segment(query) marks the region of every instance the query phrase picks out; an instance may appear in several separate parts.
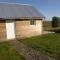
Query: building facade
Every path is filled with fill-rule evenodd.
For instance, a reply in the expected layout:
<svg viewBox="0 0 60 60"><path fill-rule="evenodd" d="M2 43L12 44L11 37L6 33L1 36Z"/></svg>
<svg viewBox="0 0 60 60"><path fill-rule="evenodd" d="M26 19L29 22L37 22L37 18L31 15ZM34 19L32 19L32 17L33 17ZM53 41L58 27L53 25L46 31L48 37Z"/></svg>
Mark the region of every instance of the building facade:
<svg viewBox="0 0 60 60"><path fill-rule="evenodd" d="M11 39L20 38L28 36L32 36L40 34L42 34L42 29L43 31L42 26L42 22L43 18L45 18L42 14L37 11L34 7L30 5L18 4L14 4L4 3L0 3L0 40L10 40Z"/></svg>

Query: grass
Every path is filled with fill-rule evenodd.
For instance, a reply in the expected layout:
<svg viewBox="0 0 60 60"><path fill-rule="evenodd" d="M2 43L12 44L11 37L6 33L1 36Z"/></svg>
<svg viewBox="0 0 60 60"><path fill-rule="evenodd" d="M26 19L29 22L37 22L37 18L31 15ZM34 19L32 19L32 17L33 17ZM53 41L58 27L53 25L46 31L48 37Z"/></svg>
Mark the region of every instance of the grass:
<svg viewBox="0 0 60 60"><path fill-rule="evenodd" d="M16 51L10 44L6 42L2 42L1 44L0 42L0 60L26 60L21 56L16 52Z"/></svg>
<svg viewBox="0 0 60 60"><path fill-rule="evenodd" d="M52 21L43 21L43 26L44 30L48 30L53 29L52 25ZM58 23L58 27L55 27L58 28L59 27L60 29L60 20Z"/></svg>
<svg viewBox="0 0 60 60"><path fill-rule="evenodd" d="M57 34L50 34L39 36L32 37L23 39L24 40L19 40L28 46L33 48L41 52L48 54L48 55L53 57L60 56L60 34L56 33Z"/></svg>
<svg viewBox="0 0 60 60"><path fill-rule="evenodd" d="M43 21L43 27L47 27L45 28L49 27L47 28L52 28L52 21Z"/></svg>

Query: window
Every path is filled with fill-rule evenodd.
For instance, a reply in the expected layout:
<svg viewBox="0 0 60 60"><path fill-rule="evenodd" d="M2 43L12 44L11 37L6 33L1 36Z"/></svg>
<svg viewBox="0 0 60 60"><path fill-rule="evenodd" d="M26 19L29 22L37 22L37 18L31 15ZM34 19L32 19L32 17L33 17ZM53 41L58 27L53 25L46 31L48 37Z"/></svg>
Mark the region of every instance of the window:
<svg viewBox="0 0 60 60"><path fill-rule="evenodd" d="M36 21L34 20L30 20L30 25L36 25Z"/></svg>

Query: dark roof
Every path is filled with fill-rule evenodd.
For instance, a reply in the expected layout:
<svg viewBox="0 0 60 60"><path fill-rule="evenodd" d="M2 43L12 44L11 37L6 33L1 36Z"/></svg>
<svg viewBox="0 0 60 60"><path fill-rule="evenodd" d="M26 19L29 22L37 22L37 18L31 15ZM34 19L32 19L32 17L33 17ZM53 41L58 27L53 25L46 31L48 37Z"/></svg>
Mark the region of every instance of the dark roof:
<svg viewBox="0 0 60 60"><path fill-rule="evenodd" d="M15 18L33 18L31 17L36 18L43 18L45 17L32 6L27 4L19 4L7 3L0 3L0 18L10 19Z"/></svg>

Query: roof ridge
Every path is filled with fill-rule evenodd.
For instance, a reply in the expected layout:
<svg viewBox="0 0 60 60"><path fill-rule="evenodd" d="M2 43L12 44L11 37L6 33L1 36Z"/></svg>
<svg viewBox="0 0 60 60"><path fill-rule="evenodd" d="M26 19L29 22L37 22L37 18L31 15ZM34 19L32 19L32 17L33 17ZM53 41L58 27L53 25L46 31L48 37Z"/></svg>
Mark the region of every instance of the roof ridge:
<svg viewBox="0 0 60 60"><path fill-rule="evenodd" d="M0 4L13 4L22 5L33 6L31 4L27 4L19 3L14 3L4 2L0 2Z"/></svg>

